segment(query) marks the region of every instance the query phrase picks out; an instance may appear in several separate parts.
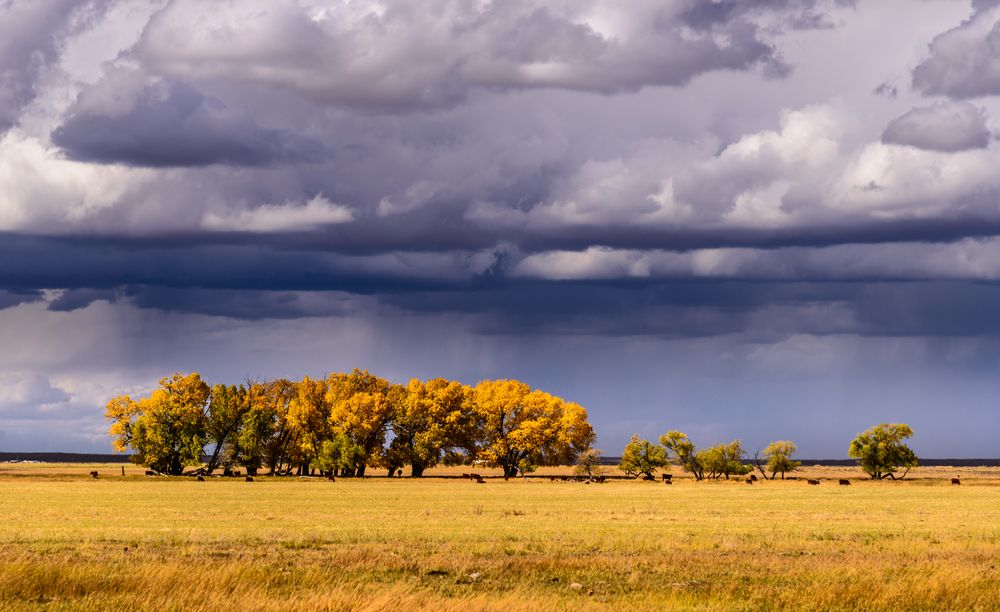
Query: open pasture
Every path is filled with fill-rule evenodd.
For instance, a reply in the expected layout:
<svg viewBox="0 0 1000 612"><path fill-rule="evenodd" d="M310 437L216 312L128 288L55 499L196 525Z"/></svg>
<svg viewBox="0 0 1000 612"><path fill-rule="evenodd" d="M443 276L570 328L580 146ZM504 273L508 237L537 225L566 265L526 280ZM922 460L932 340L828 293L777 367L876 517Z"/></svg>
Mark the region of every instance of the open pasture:
<svg viewBox="0 0 1000 612"><path fill-rule="evenodd" d="M826 481L816 488L800 480L762 483L678 481L676 485L618 480L602 484L490 479L485 485L447 479L259 479L251 484L237 479L194 480L120 475L119 466L93 466L108 475L94 481L80 465L77 472L37 463L0 469L0 608L109 609L393 609L403 606L420 609L737 608L851 609L855 608L940 609L993 608L1000 597L1000 487L993 478L969 478L959 487L937 476L893 483L855 481L850 488Z"/></svg>

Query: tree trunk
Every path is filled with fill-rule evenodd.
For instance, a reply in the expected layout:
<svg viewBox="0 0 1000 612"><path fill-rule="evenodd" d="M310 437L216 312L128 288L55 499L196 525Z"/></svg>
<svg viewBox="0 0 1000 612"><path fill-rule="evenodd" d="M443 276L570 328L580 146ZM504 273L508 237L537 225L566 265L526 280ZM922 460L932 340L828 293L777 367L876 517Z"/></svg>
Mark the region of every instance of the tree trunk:
<svg viewBox="0 0 1000 612"><path fill-rule="evenodd" d="M425 469L425 465L420 462L414 462L411 466L411 476L417 478L422 477Z"/></svg>
<svg viewBox="0 0 1000 612"><path fill-rule="evenodd" d="M364 477L364 476L366 465L363 463L356 467L355 474L358 477Z"/></svg>

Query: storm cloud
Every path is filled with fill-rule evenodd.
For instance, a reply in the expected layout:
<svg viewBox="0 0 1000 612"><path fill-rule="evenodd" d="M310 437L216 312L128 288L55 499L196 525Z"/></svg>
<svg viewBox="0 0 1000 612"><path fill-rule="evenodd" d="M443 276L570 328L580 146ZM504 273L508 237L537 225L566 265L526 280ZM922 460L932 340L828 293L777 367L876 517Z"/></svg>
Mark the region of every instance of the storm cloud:
<svg viewBox="0 0 1000 612"><path fill-rule="evenodd" d="M0 381L14 391L0 398L1 428L25 450L107 449L100 407L112 394L144 391L165 373L197 369L214 381L238 382L248 376L297 376L365 366L402 383L410 376L518 377L587 405L609 455L636 431L652 436L676 426L707 442L743 436L750 447L789 436L808 454L844 455L826 433L848 436L880 420L904 420L927 432L920 453L989 455L999 424L991 407L1000 352L1000 151L993 136L1000 107L993 49L1000 9L990 2L875 0L657 1L633 5L601 0L375 2L137 0L131 3L39 3L17 0L0 4L0 341ZM940 416L945 402L978 428ZM773 432L745 415L765 414Z"/></svg>
<svg viewBox="0 0 1000 612"><path fill-rule="evenodd" d="M73 108L67 121L52 132L52 142L63 149L70 158L78 161L150 167L177 167L225 164L240 166L259 166L268 164L319 161L324 155L323 145L315 140L297 136L288 131L261 127L247 114L231 109L217 99L207 97L186 83L161 80L135 84L136 77L115 75L108 81L95 86L106 91L85 91L77 108ZM98 108L98 98L109 100L112 108ZM121 100L131 95L132 100Z"/></svg>

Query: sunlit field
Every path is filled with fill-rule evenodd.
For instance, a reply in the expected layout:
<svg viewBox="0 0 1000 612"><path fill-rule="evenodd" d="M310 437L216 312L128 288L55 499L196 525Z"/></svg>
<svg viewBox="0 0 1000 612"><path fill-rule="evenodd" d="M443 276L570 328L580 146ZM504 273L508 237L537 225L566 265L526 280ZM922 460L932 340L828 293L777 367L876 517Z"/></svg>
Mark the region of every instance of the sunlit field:
<svg viewBox="0 0 1000 612"><path fill-rule="evenodd" d="M678 481L670 487L657 482L613 480L603 484L551 481L545 475L571 473L557 468L528 480L488 478L484 485L458 479L311 479L285 478L229 479L147 478L133 465L122 478L119 466L0 464L0 607L188 609L475 609L680 608L939 609L995 608L1000 598L1000 483L996 469L920 468L904 482L866 482L851 468L805 469L798 480L759 483ZM818 487L806 484L804 477L824 478ZM852 486L838 486L836 478L852 478ZM962 475L962 486L949 484L954 475Z"/></svg>

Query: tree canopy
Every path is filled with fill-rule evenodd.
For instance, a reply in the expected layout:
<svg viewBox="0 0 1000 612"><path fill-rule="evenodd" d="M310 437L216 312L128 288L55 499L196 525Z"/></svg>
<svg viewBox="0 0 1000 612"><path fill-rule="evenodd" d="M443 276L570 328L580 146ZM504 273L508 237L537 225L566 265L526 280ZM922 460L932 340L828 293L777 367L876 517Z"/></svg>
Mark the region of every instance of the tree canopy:
<svg viewBox="0 0 1000 612"><path fill-rule="evenodd" d="M648 479L652 479L655 471L668 465L669 461L665 449L661 446L642 438L638 434L634 434L624 448L619 467L626 475L633 476L641 475Z"/></svg>
<svg viewBox="0 0 1000 612"><path fill-rule="evenodd" d="M180 474L186 468L206 462L206 471L242 465L250 475L267 466L270 474L308 474L317 471L350 476L363 476L367 467L383 467L391 472L408 464L414 477L438 463L474 463L502 468L507 477L545 465L571 465L596 439L583 407L515 380L487 380L473 386L440 378L397 385L361 369L348 373L334 373L320 379L250 381L238 386L218 384L210 388L197 373L164 378L149 397L135 401L125 394L109 401L106 411L116 450L134 450L133 461L167 474Z"/></svg>
<svg viewBox="0 0 1000 612"><path fill-rule="evenodd" d="M884 423L872 427L860 434L851 442L848 453L850 457L856 458L862 470L875 480L903 478L909 470L918 465L916 454L902 441L913 436L913 429L907 424L888 424ZM899 477L895 474L900 470L904 471Z"/></svg>

